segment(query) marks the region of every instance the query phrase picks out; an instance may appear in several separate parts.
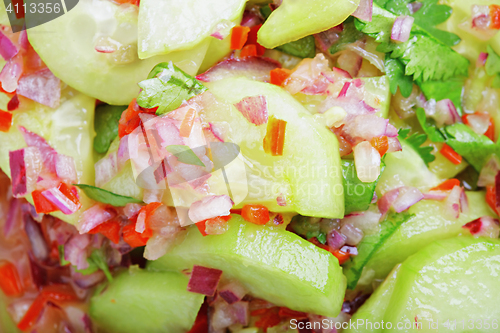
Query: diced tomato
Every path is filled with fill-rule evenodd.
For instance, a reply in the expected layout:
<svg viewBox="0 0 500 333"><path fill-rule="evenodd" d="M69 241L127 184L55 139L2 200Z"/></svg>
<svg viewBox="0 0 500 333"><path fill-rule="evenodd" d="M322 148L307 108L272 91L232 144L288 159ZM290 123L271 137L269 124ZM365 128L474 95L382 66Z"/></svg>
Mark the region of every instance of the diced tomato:
<svg viewBox="0 0 500 333"><path fill-rule="evenodd" d="M257 56L257 48L255 44L250 44L245 46L244 46L240 54L240 58L244 58L252 56Z"/></svg>
<svg viewBox="0 0 500 333"><path fill-rule="evenodd" d="M156 113L157 108L148 109L140 107L137 103L135 98L133 99L126 110L124 110L121 116L119 123L119 128L118 130L120 138L131 133L140 125L141 121L139 114L142 113Z"/></svg>
<svg viewBox="0 0 500 333"><path fill-rule="evenodd" d="M381 157L386 153L389 147L388 140L387 136L382 136L378 137L374 137L370 142L373 147L378 151Z"/></svg>
<svg viewBox="0 0 500 333"><path fill-rule="evenodd" d="M282 321L281 317L279 316L279 312L280 308L278 307L271 307L273 308L265 309L266 311L262 314L258 314L260 315L260 319L255 322L255 326L262 329L266 333L268 329L277 325ZM251 315L257 315L256 311L252 311Z"/></svg>
<svg viewBox="0 0 500 333"><path fill-rule="evenodd" d="M90 234L95 234L99 233L103 235L112 241L113 243L118 244L120 239L120 234L121 224L117 221L109 221L101 224L96 227L88 232Z"/></svg>
<svg viewBox="0 0 500 333"><path fill-rule="evenodd" d="M439 185L431 189L431 190L436 191L446 191L451 190L456 186L460 186L460 181L457 179L448 179Z"/></svg>
<svg viewBox="0 0 500 333"><path fill-rule="evenodd" d="M498 214L496 202L497 202L496 197L496 193L495 186L486 186L486 201L492 210Z"/></svg>
<svg viewBox="0 0 500 333"><path fill-rule="evenodd" d="M491 21L490 22L490 28L493 29L500 29L500 6L492 4L492 5L489 6L490 12Z"/></svg>
<svg viewBox="0 0 500 333"><path fill-rule="evenodd" d="M240 26L236 26L232 28L231 39L231 49L234 50L241 50L247 41L248 35L250 31L249 27Z"/></svg>
<svg viewBox="0 0 500 333"><path fill-rule="evenodd" d="M135 224L130 224L124 227L122 232L124 241L130 245L132 247L139 247L144 246L147 244L148 238L143 236L143 235L135 231Z"/></svg>
<svg viewBox="0 0 500 333"><path fill-rule="evenodd" d="M350 257L350 254L342 251L340 250L336 250L331 252L338 260L340 265L341 265L348 261Z"/></svg>
<svg viewBox="0 0 500 333"><path fill-rule="evenodd" d="M77 191L75 187L71 187L64 183L61 183L58 187L58 188L61 192L62 193L76 205L80 205L80 203L79 199L77 195Z"/></svg>
<svg viewBox="0 0 500 333"><path fill-rule="evenodd" d="M208 303L205 302L202 306L197 316L194 324L190 331L187 333L207 333L208 331Z"/></svg>
<svg viewBox="0 0 500 333"><path fill-rule="evenodd" d="M241 216L247 221L255 224L262 225L266 224L269 220L269 212L268 208L262 205L256 204L248 204L250 205L245 205L242 209Z"/></svg>
<svg viewBox="0 0 500 333"><path fill-rule="evenodd" d="M452 149L449 145L445 144L443 144L442 149L441 147L440 153L445 157L451 162L456 165L460 164L462 161L462 156L461 156Z"/></svg>
<svg viewBox="0 0 500 333"><path fill-rule="evenodd" d="M263 143L264 151L268 154L275 156L279 156L283 155L283 152L285 137L286 126L287 122L283 120L274 118L274 116L270 116L268 121L266 134L264 138Z"/></svg>
<svg viewBox="0 0 500 333"><path fill-rule="evenodd" d="M138 6L140 5L140 0L113 0L111 1L120 5L125 4L130 4Z"/></svg>
<svg viewBox="0 0 500 333"><path fill-rule="evenodd" d="M30 306L25 314L17 326L21 331L25 331L31 328L37 321L40 315L44 308L46 301L40 294Z"/></svg>
<svg viewBox="0 0 500 333"><path fill-rule="evenodd" d="M277 68L270 71L270 83L281 87L286 80L291 74L291 70L283 68Z"/></svg>
<svg viewBox="0 0 500 333"><path fill-rule="evenodd" d="M153 231L151 227L150 218L152 216L156 209L162 205L162 203L157 202L153 202L141 208L139 214L144 213L145 213L145 229L143 233L142 234L143 237L149 238L153 235Z"/></svg>
<svg viewBox="0 0 500 333"><path fill-rule="evenodd" d="M266 48L261 45L257 42L258 37L257 36L258 32L262 25L263 24L259 24L250 28L250 32L249 32L246 44L248 45L253 44L257 47L256 48L257 56L261 56L265 54Z"/></svg>
<svg viewBox="0 0 500 333"><path fill-rule="evenodd" d="M17 297L23 295L23 289L19 275L16 267L9 261L1 260L0 263L0 289L8 296L13 297Z"/></svg>
<svg viewBox="0 0 500 333"><path fill-rule="evenodd" d="M40 190L36 190L32 192L32 195L36 212L40 214L41 213L45 214L48 213L54 212L59 210L53 203L48 200L42 195Z"/></svg>
<svg viewBox="0 0 500 333"><path fill-rule="evenodd" d="M279 316L285 318L303 319L308 317L307 314L307 313L296 311L290 309L285 307L280 307L279 312Z"/></svg>
<svg viewBox="0 0 500 333"><path fill-rule="evenodd" d="M4 132L8 132L9 131L12 124L12 113L6 111L0 110L0 131Z"/></svg>

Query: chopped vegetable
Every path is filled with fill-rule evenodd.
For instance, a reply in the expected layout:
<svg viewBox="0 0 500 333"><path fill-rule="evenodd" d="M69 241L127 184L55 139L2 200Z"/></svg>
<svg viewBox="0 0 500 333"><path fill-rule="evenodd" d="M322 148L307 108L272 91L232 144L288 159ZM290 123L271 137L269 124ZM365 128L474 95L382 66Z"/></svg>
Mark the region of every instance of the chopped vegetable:
<svg viewBox="0 0 500 333"><path fill-rule="evenodd" d="M99 233L103 235L114 243L118 244L120 240L120 234L121 226L120 222L116 221L108 221L110 222L105 222L92 229L87 233L91 234L95 234Z"/></svg>
<svg viewBox="0 0 500 333"><path fill-rule="evenodd" d="M440 151L441 154L454 164L457 165L461 163L462 161L462 156L461 156L454 151L453 148L452 148L445 143L442 147Z"/></svg>
<svg viewBox="0 0 500 333"><path fill-rule="evenodd" d="M42 195L42 191L36 190L32 192L32 196L35 208L37 213L42 214L44 214L54 212L58 210L57 206L56 206Z"/></svg>
<svg viewBox="0 0 500 333"><path fill-rule="evenodd" d="M23 287L16 267L10 261L0 260L0 288L7 296L12 297L18 297L22 295L24 291L23 292Z"/></svg>
<svg viewBox="0 0 500 333"><path fill-rule="evenodd" d="M243 98L240 102L236 103L235 106L242 114L247 120L255 125L261 125L267 123L268 119L268 115L267 102L265 96L260 95L258 96L251 96Z"/></svg>
<svg viewBox="0 0 500 333"><path fill-rule="evenodd" d="M389 147L388 143L388 139L387 136L382 136L380 137L374 137L370 142L373 147L378 151L381 157L387 152Z"/></svg>
<svg viewBox="0 0 500 333"><path fill-rule="evenodd" d="M286 121L275 118L271 116L268 121L267 129L266 134L263 141L264 151L268 154L275 156L279 156L283 155L283 151L285 139Z"/></svg>
<svg viewBox="0 0 500 333"><path fill-rule="evenodd" d="M95 151L99 153L106 153L109 148L111 143L118 135L119 122L122 114L128 108L125 106L99 105L96 109L94 123L94 127L96 134L93 145Z"/></svg>
<svg viewBox="0 0 500 333"><path fill-rule="evenodd" d="M283 68L277 68L270 71L270 83L281 87L286 80L291 74L291 70Z"/></svg>
<svg viewBox="0 0 500 333"><path fill-rule="evenodd" d="M250 204L252 205L246 205L242 208L241 215L246 221L250 222L255 224L262 225L266 224L269 220L269 212L268 208L262 205L254 204Z"/></svg>
<svg viewBox="0 0 500 333"><path fill-rule="evenodd" d="M234 50L241 50L247 41L248 35L250 31L249 27L240 26L236 26L232 28L231 39L231 49Z"/></svg>
<svg viewBox="0 0 500 333"><path fill-rule="evenodd" d="M166 147L166 150L171 153L177 158L179 162L187 164L201 166L201 167L205 167L204 163L203 163L197 155L191 150L189 146L183 145L170 145Z"/></svg>
<svg viewBox="0 0 500 333"><path fill-rule="evenodd" d="M210 268L197 265L194 265L188 284L187 289L188 291L201 294L208 296L214 296L222 274L222 270Z"/></svg>
<svg viewBox="0 0 500 333"><path fill-rule="evenodd" d="M431 191L447 191L451 190L456 186L460 186L460 181L457 179L453 178L451 179L445 180L444 182L437 186L433 188L431 188Z"/></svg>
<svg viewBox="0 0 500 333"><path fill-rule="evenodd" d="M432 153L434 147L424 146L422 148L422 144L427 140L427 135L415 133L409 136L409 130L399 129L399 139L404 139L420 156L428 167L429 163L435 160L435 156Z"/></svg>
<svg viewBox="0 0 500 333"><path fill-rule="evenodd" d="M258 55L257 50L257 46L254 44L250 44L243 47L240 53L240 57L243 58L249 57L252 56L256 56Z"/></svg>
<svg viewBox="0 0 500 333"><path fill-rule="evenodd" d="M142 234L137 232L135 229L135 224L130 224L123 227L123 228L122 232L124 241L132 247L134 247L132 248L144 246L148 243L148 238L143 236Z"/></svg>
<svg viewBox="0 0 500 333"><path fill-rule="evenodd" d="M8 132L12 124L12 113L5 111L0 110L0 131L4 132Z"/></svg>
<svg viewBox="0 0 500 333"><path fill-rule="evenodd" d="M95 186L83 184L73 184L84 191L84 193L90 198L96 201L118 207L122 207L129 203L142 203L142 201L134 198L120 195L111 192Z"/></svg>

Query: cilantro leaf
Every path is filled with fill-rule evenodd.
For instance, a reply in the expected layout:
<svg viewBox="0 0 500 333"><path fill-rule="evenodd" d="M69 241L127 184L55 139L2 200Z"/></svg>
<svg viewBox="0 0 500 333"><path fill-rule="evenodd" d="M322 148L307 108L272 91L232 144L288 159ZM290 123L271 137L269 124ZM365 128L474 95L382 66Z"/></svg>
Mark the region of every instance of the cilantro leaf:
<svg viewBox="0 0 500 333"><path fill-rule="evenodd" d="M108 280L108 281L112 281L113 279L103 253L101 250L95 250L93 251L88 259L90 263L91 262L97 267L101 270L102 270Z"/></svg>
<svg viewBox="0 0 500 333"><path fill-rule="evenodd" d="M305 58L313 58L316 54L316 49L315 38L312 36L306 36L296 41L290 42L277 47L275 48L278 50L296 57Z"/></svg>
<svg viewBox="0 0 500 333"><path fill-rule="evenodd" d="M422 128L432 142L445 142L445 139L443 135L435 125L435 124L432 119L428 119L426 115L425 110L421 108L418 108L416 112L417 118Z"/></svg>
<svg viewBox="0 0 500 333"><path fill-rule="evenodd" d="M418 25L418 21L413 24L411 35L409 40L404 43L396 43L391 40L391 32L396 16L387 10L374 4L372 22L368 22L357 19L355 22L357 29L376 39L380 44L377 49L382 52L389 53L391 57L399 59L405 66L405 75L413 75L415 80L421 79L422 81L433 80L444 80L459 75L467 75L468 69L469 61L464 57L453 50L447 45Z"/></svg>
<svg viewBox="0 0 500 333"><path fill-rule="evenodd" d="M357 246L358 251L358 255L350 258L352 259L344 266L344 274L347 279L347 288L351 290L355 288L362 273L364 267L379 248L383 246L384 243L399 227L403 223L413 216L407 213L398 214L392 213L380 224L380 228L379 232L371 235L366 235Z"/></svg>
<svg viewBox="0 0 500 333"><path fill-rule="evenodd" d="M93 144L94 150L98 153L106 153L110 146L112 141L117 137L118 133L118 128L119 122L121 115L126 108L127 110L127 106L100 105L96 108L95 113L94 126L96 134Z"/></svg>
<svg viewBox="0 0 500 333"><path fill-rule="evenodd" d="M129 203L142 203L142 201L136 199L131 197L119 195L101 188L90 185L80 184L72 184L78 187L83 190L86 195L90 198L96 201L104 203L109 204L116 207L120 207L124 206Z"/></svg>
<svg viewBox="0 0 500 333"><path fill-rule="evenodd" d="M205 167L204 163L200 160L200 159L190 148L190 147L183 145L170 145L166 147L166 150L173 154L175 156L176 156L179 162L192 165L197 165L203 167Z"/></svg>
<svg viewBox="0 0 500 333"><path fill-rule="evenodd" d="M390 82L390 90L393 95L397 93L398 86L403 97L407 98L411 95L413 88L413 80L411 76L405 75L405 67L399 59L394 59L387 55L386 54L385 64L386 74L388 75Z"/></svg>
<svg viewBox="0 0 500 333"><path fill-rule="evenodd" d="M473 166L476 171L480 172L484 165L488 161L492 154L496 154L500 157L500 147L484 135L479 135L463 123L458 123L445 128L446 132L450 137L446 143L454 149L456 153L457 153L467 160L467 162Z"/></svg>
<svg viewBox="0 0 500 333"><path fill-rule="evenodd" d="M326 244L327 238L327 234L323 232L320 232L318 236L317 235L317 240L322 244Z"/></svg>
<svg viewBox="0 0 500 333"><path fill-rule="evenodd" d="M417 152L427 166L436 159L432 152L434 147L426 146L422 147L421 145L428 139L426 134L415 133L409 136L408 136L410 129L399 129L399 139L404 140Z"/></svg>
<svg viewBox="0 0 500 333"><path fill-rule="evenodd" d="M373 197L377 181L369 183L362 183L357 176L355 165L353 160L342 160L342 171L344 179L345 215L354 212L364 211L368 209ZM382 165L381 172L382 173L385 165Z"/></svg>
<svg viewBox="0 0 500 333"><path fill-rule="evenodd" d="M157 64L150 73L147 80L142 81L138 84L142 90L137 99L137 103L142 107L149 108L153 108L158 107L156 114L161 115L176 109L185 101L207 90L200 82L180 69L171 62Z"/></svg>
<svg viewBox="0 0 500 333"><path fill-rule="evenodd" d="M487 46L487 50L488 56L485 65L485 69L487 74L491 76L495 76L492 83L492 87L496 89L500 87L500 57L493 49L490 45Z"/></svg>
<svg viewBox="0 0 500 333"><path fill-rule="evenodd" d="M445 99L450 99L454 104L457 109L457 112L462 116L462 109L461 105L462 91L465 84L466 77L459 76L457 77L451 78L445 81L433 81L429 80L424 82L420 80L417 83L427 99L433 99L439 101Z"/></svg>

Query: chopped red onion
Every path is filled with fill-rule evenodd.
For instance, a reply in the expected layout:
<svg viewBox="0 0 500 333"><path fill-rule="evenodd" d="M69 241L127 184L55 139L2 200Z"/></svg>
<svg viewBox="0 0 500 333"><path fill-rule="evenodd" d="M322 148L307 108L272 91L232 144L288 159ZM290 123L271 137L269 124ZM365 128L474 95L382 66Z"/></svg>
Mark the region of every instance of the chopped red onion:
<svg viewBox="0 0 500 333"><path fill-rule="evenodd" d="M162 189L155 189L151 190L147 189L144 189L143 196L143 202L145 202L147 204L155 202L162 202L162 199L164 194L164 190Z"/></svg>
<svg viewBox="0 0 500 333"><path fill-rule="evenodd" d="M459 197L460 211L463 213L468 213L469 209L469 204L467 196L465 192L464 188L461 188L460 199Z"/></svg>
<svg viewBox="0 0 500 333"><path fill-rule="evenodd" d="M471 18L472 28L473 28L481 30L488 30L490 23L491 20L490 15L490 10L489 6L485 5L473 5L471 8L472 17Z"/></svg>
<svg viewBox="0 0 500 333"><path fill-rule="evenodd" d="M283 207L287 206L286 198L282 195L284 194L280 194L277 198L277 203L278 205Z"/></svg>
<svg viewBox="0 0 500 333"><path fill-rule="evenodd" d="M443 191L429 191L428 193L424 193L424 199L427 200L436 200L440 201L446 199L448 195L448 193Z"/></svg>
<svg viewBox="0 0 500 333"><path fill-rule="evenodd" d="M184 139L180 135L179 129L171 119L164 119L156 122L156 128L159 135L162 141L161 146L166 147L170 145L184 145Z"/></svg>
<svg viewBox="0 0 500 333"><path fill-rule="evenodd" d="M327 243L329 247L333 250L338 250L344 245L345 245L347 237L344 235L335 230L332 230L327 236Z"/></svg>
<svg viewBox="0 0 500 333"><path fill-rule="evenodd" d="M316 41L316 43L319 48L322 52L328 52L329 48L335 43L337 42L340 37L340 33L343 31L337 26L327 30L313 35Z"/></svg>
<svg viewBox="0 0 500 333"><path fill-rule="evenodd" d="M18 49L12 41L0 31L0 55L7 61L14 57L19 51Z"/></svg>
<svg viewBox="0 0 500 333"><path fill-rule="evenodd" d="M86 249L90 244L90 235L86 234L85 235L75 234L64 246L64 256L65 260L69 261L72 265L76 266L78 270L87 269L89 266L87 259L87 253Z"/></svg>
<svg viewBox="0 0 500 333"><path fill-rule="evenodd" d="M211 196L207 196L200 200L193 203L190 208L188 212L188 216L194 223L219 216L226 216L230 214L230 210L234 204L230 197L226 195L213 195Z"/></svg>
<svg viewBox="0 0 500 333"><path fill-rule="evenodd" d="M364 233L370 234L377 231L381 215L379 211L370 210L364 211L366 212L353 213L345 216L341 221L342 225L346 224L350 224L359 229Z"/></svg>
<svg viewBox="0 0 500 333"><path fill-rule="evenodd" d="M353 77L359 76L358 75L362 65L363 57L356 53L350 50L344 50L340 52L340 56L338 57L337 61L338 67L346 71Z"/></svg>
<svg viewBox="0 0 500 333"><path fill-rule="evenodd" d="M12 185L12 190L13 196L18 197L23 196L34 191L42 168L42 157L38 148L34 147L27 147L19 150L9 152L9 162L11 171Z"/></svg>
<svg viewBox="0 0 500 333"><path fill-rule="evenodd" d="M106 206L101 204L97 204L83 212L79 220L78 228L80 233L83 234L87 233L99 225L115 217L116 215L115 211L111 209L106 209Z"/></svg>
<svg viewBox="0 0 500 333"><path fill-rule="evenodd" d="M371 114L367 114L359 115L355 117L344 126L342 130L345 137L350 141L355 144L365 140L368 141L374 138L384 136L388 134L391 137L393 137L393 125L389 126L389 120L379 117L373 113Z"/></svg>
<svg viewBox="0 0 500 333"><path fill-rule="evenodd" d="M251 96L243 98L242 100L234 105L248 121L255 125L261 125L267 123L268 119L268 113L266 97L262 95L257 96Z"/></svg>
<svg viewBox="0 0 500 333"><path fill-rule="evenodd" d="M57 153L47 142L44 138L37 134L28 130L22 126L18 126L23 135L24 139L26 143L29 147L37 147L39 150L43 161L44 167L48 171L52 173L56 173L55 165L55 161Z"/></svg>
<svg viewBox="0 0 500 333"><path fill-rule="evenodd" d="M400 191L397 198L392 205L394 209L398 214L406 210L424 198L423 194L415 187L403 187Z"/></svg>
<svg viewBox="0 0 500 333"><path fill-rule="evenodd" d="M18 83L17 93L23 96L33 100L41 104L54 108L59 106L61 92L60 83L60 79L53 75L53 73L48 69L44 69L32 74L21 77Z"/></svg>
<svg viewBox="0 0 500 333"><path fill-rule="evenodd" d="M356 247L355 246L351 246L345 245L347 246L343 246L340 250L341 251L348 254L353 255L358 255L358 251Z"/></svg>
<svg viewBox="0 0 500 333"><path fill-rule="evenodd" d="M455 123L460 121L461 119L453 103L450 99L445 99L436 103L435 113L429 115L436 120L436 125L439 127L445 125L451 125ZM426 108L426 115L428 110Z"/></svg>
<svg viewBox="0 0 500 333"><path fill-rule="evenodd" d="M346 82L345 82L337 98L342 98L346 97L347 93L348 90L352 82L348 81Z"/></svg>
<svg viewBox="0 0 500 333"><path fill-rule="evenodd" d="M247 290L240 284L236 282L230 282L230 283L224 286L218 290L218 295L223 299L229 304L233 304L242 300L245 295L247 294Z"/></svg>
<svg viewBox="0 0 500 333"><path fill-rule="evenodd" d="M95 183L97 187L102 187L106 183L112 179L118 172L118 164L116 151L103 158L97 162L96 162L94 166L95 170Z"/></svg>
<svg viewBox="0 0 500 333"><path fill-rule="evenodd" d="M128 147L128 134L120 139L120 142L119 147L117 153L117 157L118 169L121 169L128 160L130 159Z"/></svg>
<svg viewBox="0 0 500 333"><path fill-rule="evenodd" d="M11 198L9 202L9 206L4 227L4 237L8 238L10 233L19 220L21 211L21 202L19 199L15 198Z"/></svg>
<svg viewBox="0 0 500 333"><path fill-rule="evenodd" d="M130 219L132 217L138 214L142 207L140 204L133 203L129 203L128 205L127 203L123 209L123 211L126 217Z"/></svg>
<svg viewBox="0 0 500 333"><path fill-rule="evenodd" d="M484 166L481 171L478 180L477 185L481 187L483 187L496 184L495 183L495 178L498 173L500 170L500 162L497 156L493 155Z"/></svg>
<svg viewBox="0 0 500 333"><path fill-rule="evenodd" d="M211 82L226 78L232 77L243 76L254 80L267 82L270 80L269 76L270 71L277 68L281 68L281 64L278 62L272 59L261 57L252 57L238 58L233 58L222 61L210 69L206 72L201 74L196 77L199 80L205 82Z"/></svg>
<svg viewBox="0 0 500 333"><path fill-rule="evenodd" d="M463 190L460 186L455 186L450 192L446 201L446 204L448 208L448 210L454 218L458 218L460 214L461 210L461 204L460 206L461 200L461 198Z"/></svg>
<svg viewBox="0 0 500 333"><path fill-rule="evenodd" d="M500 224L498 220L493 218L489 216L484 216L479 218L464 225L463 228L468 229L473 236L478 237L482 236L483 237L489 237L494 239L498 239L500 234Z"/></svg>
<svg viewBox="0 0 500 333"><path fill-rule="evenodd" d="M23 29L20 33L18 42L22 49L23 49L26 51L27 51L29 46L29 42L28 38L27 31L26 29Z"/></svg>
<svg viewBox="0 0 500 333"><path fill-rule="evenodd" d="M351 245L356 245L362 240L364 235L362 231L351 224L347 223L346 223L341 227L340 232L345 238L345 243Z"/></svg>
<svg viewBox="0 0 500 333"><path fill-rule="evenodd" d="M68 156L59 154L56 156L55 163L56 173L59 178L64 181L71 183L77 182L77 174L75 164L73 157Z"/></svg>
<svg viewBox="0 0 500 333"><path fill-rule="evenodd" d="M225 37L221 34L222 33L218 31L213 33L210 36L215 38L219 40L223 40L224 38Z"/></svg>
<svg viewBox="0 0 500 333"><path fill-rule="evenodd" d="M62 212L67 215L75 213L81 207L81 203L75 203L63 193L62 193L58 187L54 187L46 190L41 193L44 197L56 206Z"/></svg>
<svg viewBox="0 0 500 333"><path fill-rule="evenodd" d="M100 53L107 53L105 54L113 53L117 50L116 49L114 46L106 45L99 45L95 46L95 51L99 52Z"/></svg>
<svg viewBox="0 0 500 333"><path fill-rule="evenodd" d="M23 57L18 54L14 57L7 61L7 62L0 72L0 84L3 90L10 93L14 92L17 88L19 79L23 72Z"/></svg>
<svg viewBox="0 0 500 333"><path fill-rule="evenodd" d="M476 133L480 135L481 135L485 134L489 127L491 123L490 122L490 117L488 113L476 113L467 116L467 126L468 126Z"/></svg>
<svg viewBox="0 0 500 333"><path fill-rule="evenodd" d="M237 323L238 323L244 326L247 326L249 322L249 303L247 302L240 301L231 305L231 311L236 319Z"/></svg>
<svg viewBox="0 0 500 333"><path fill-rule="evenodd" d="M403 15L396 18L391 31L391 39L395 41L401 42L405 42L409 40L411 30L414 22L414 17L410 16Z"/></svg>
<svg viewBox="0 0 500 333"><path fill-rule="evenodd" d="M379 152L367 141L363 141L354 147L354 157L357 175L359 179L363 182L373 182L377 180L380 174L380 164L381 160Z"/></svg>
<svg viewBox="0 0 500 333"><path fill-rule="evenodd" d="M500 172L498 172L495 177L495 187L496 207L500 207Z"/></svg>
<svg viewBox="0 0 500 333"><path fill-rule="evenodd" d="M390 153L398 151L402 151L402 147L397 137L388 137L388 148L387 153Z"/></svg>
<svg viewBox="0 0 500 333"><path fill-rule="evenodd" d="M359 19L370 22L372 21L373 4L373 0L361 0L359 5L355 12L351 15Z"/></svg>
<svg viewBox="0 0 500 333"><path fill-rule="evenodd" d="M411 15L412 15L417 12L417 11L421 9L422 5L423 5L422 2L419 2L415 1L417 2L412 2L407 4L407 6L409 10Z"/></svg>
<svg viewBox="0 0 500 333"><path fill-rule="evenodd" d="M72 278L75 284L80 288L85 289L89 289L96 286L97 285L103 281L104 281L105 277L104 273L100 270L99 270L91 274L85 275L84 275L78 272L74 272L72 275Z"/></svg>
<svg viewBox="0 0 500 333"><path fill-rule="evenodd" d="M476 67L481 67L485 66L488 57L488 53L481 52L478 58L476 63Z"/></svg>
<svg viewBox="0 0 500 333"><path fill-rule="evenodd" d="M8 111L12 111L16 110L19 106L20 102L17 94L15 94L10 100L7 105L7 109Z"/></svg>
<svg viewBox="0 0 500 333"><path fill-rule="evenodd" d="M25 231L28 237L34 256L41 262L45 261L49 255L49 249L47 244L44 238L39 224L33 220L31 216L25 214L23 217Z"/></svg>
<svg viewBox="0 0 500 333"><path fill-rule="evenodd" d="M222 275L222 271L217 269L194 265L188 284L187 289L188 291L201 294L208 296L214 296L219 282Z"/></svg>

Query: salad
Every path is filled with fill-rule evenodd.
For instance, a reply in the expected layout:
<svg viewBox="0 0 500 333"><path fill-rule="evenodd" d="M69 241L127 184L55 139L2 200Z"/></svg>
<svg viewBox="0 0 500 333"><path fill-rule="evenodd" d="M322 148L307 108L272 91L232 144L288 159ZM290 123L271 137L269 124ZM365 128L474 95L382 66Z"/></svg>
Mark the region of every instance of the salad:
<svg viewBox="0 0 500 333"><path fill-rule="evenodd" d="M500 0L84 0L55 3L27 0L0 3L0 333L36 332L49 333L201 333L480 332L500 332L500 310L497 299L500 264L500 33Z"/></svg>

